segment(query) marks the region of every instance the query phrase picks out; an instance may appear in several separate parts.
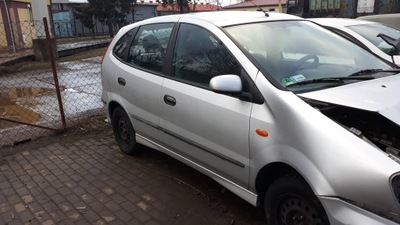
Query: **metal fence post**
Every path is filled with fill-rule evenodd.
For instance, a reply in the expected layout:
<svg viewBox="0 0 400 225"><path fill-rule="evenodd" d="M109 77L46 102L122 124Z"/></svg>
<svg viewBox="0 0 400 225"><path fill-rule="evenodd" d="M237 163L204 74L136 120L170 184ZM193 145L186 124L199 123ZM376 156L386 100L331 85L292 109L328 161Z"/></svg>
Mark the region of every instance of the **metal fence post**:
<svg viewBox="0 0 400 225"><path fill-rule="evenodd" d="M46 36L47 44L48 42L48 47L50 58L53 75L55 85L57 96L59 106L60 114L62 122L63 130L66 130L66 123L65 114L63 109L63 105L62 101L60 88L58 78L55 62L55 58L53 52L53 46L51 40L47 18L44 17L43 19Z"/></svg>

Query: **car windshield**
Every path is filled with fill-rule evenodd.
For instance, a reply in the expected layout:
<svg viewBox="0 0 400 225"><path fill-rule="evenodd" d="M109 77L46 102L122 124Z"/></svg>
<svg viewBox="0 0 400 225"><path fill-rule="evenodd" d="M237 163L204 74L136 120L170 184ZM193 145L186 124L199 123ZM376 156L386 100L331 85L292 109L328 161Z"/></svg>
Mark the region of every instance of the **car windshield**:
<svg viewBox="0 0 400 225"><path fill-rule="evenodd" d="M378 24L365 24L348 26L346 27L350 29L362 36L381 50L386 53L390 55L391 55L396 51L394 47L388 44L381 38L377 36L380 32L387 35L395 39L396 39L400 38L400 31L394 28L382 24L376 23Z"/></svg>
<svg viewBox="0 0 400 225"><path fill-rule="evenodd" d="M347 77L359 71L366 71L387 70L392 68L390 66L372 55L365 50L349 41L309 21L276 21L274 22L267 22L247 24L232 26L224 28L227 32L241 47L247 54L251 55L250 59L256 61L256 63L264 72L267 78L276 85L278 85L292 91L299 91L303 92L356 82L364 79L343 79L339 82L327 78ZM303 81L318 80L319 78L319 82L305 82ZM301 82L306 85L292 85Z"/></svg>

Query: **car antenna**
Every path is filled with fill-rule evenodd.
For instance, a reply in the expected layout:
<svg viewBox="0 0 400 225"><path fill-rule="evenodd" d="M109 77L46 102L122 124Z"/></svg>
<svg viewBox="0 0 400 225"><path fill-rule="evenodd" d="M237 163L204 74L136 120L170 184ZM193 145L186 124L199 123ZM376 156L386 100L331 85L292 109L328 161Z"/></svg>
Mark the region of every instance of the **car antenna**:
<svg viewBox="0 0 400 225"><path fill-rule="evenodd" d="M269 16L268 12L267 12L260 7L260 6L256 4L252 1L249 1L256 6L257 7L258 7L257 11L262 11L265 15L266 17L270 17Z"/></svg>

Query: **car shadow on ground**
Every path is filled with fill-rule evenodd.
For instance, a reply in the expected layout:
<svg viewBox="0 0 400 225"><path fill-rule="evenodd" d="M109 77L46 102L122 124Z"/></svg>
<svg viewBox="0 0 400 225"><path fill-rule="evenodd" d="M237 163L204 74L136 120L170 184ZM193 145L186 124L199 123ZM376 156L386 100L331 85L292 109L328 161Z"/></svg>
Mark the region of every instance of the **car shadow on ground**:
<svg viewBox="0 0 400 225"><path fill-rule="evenodd" d="M138 163L145 168L153 172L161 174L174 180L178 183L186 186L192 190L194 195L202 195L206 200L205 204L217 213L219 218L226 217L224 220L230 224L242 224L265 225L265 220L263 210L255 207L245 201L225 188L215 181L194 169L169 156L166 154L145 146L141 146L141 152L135 156L126 156L135 158ZM214 224L220 224L219 222Z"/></svg>

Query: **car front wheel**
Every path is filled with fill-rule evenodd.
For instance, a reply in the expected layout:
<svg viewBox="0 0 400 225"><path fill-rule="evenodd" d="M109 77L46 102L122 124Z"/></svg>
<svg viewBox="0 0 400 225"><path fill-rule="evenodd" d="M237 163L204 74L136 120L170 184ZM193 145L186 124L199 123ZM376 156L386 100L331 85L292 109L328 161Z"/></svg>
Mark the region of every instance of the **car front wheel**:
<svg viewBox="0 0 400 225"><path fill-rule="evenodd" d="M273 183L268 189L265 196L265 202L264 207L267 220L267 224L274 225L329 225L328 219L323 207L306 182L301 177L291 174L280 178Z"/></svg>
<svg viewBox="0 0 400 225"><path fill-rule="evenodd" d="M120 107L117 107L113 112L111 121L116 142L122 151L123 152L130 155L138 153L138 148L135 137L135 133L134 129L126 112Z"/></svg>

